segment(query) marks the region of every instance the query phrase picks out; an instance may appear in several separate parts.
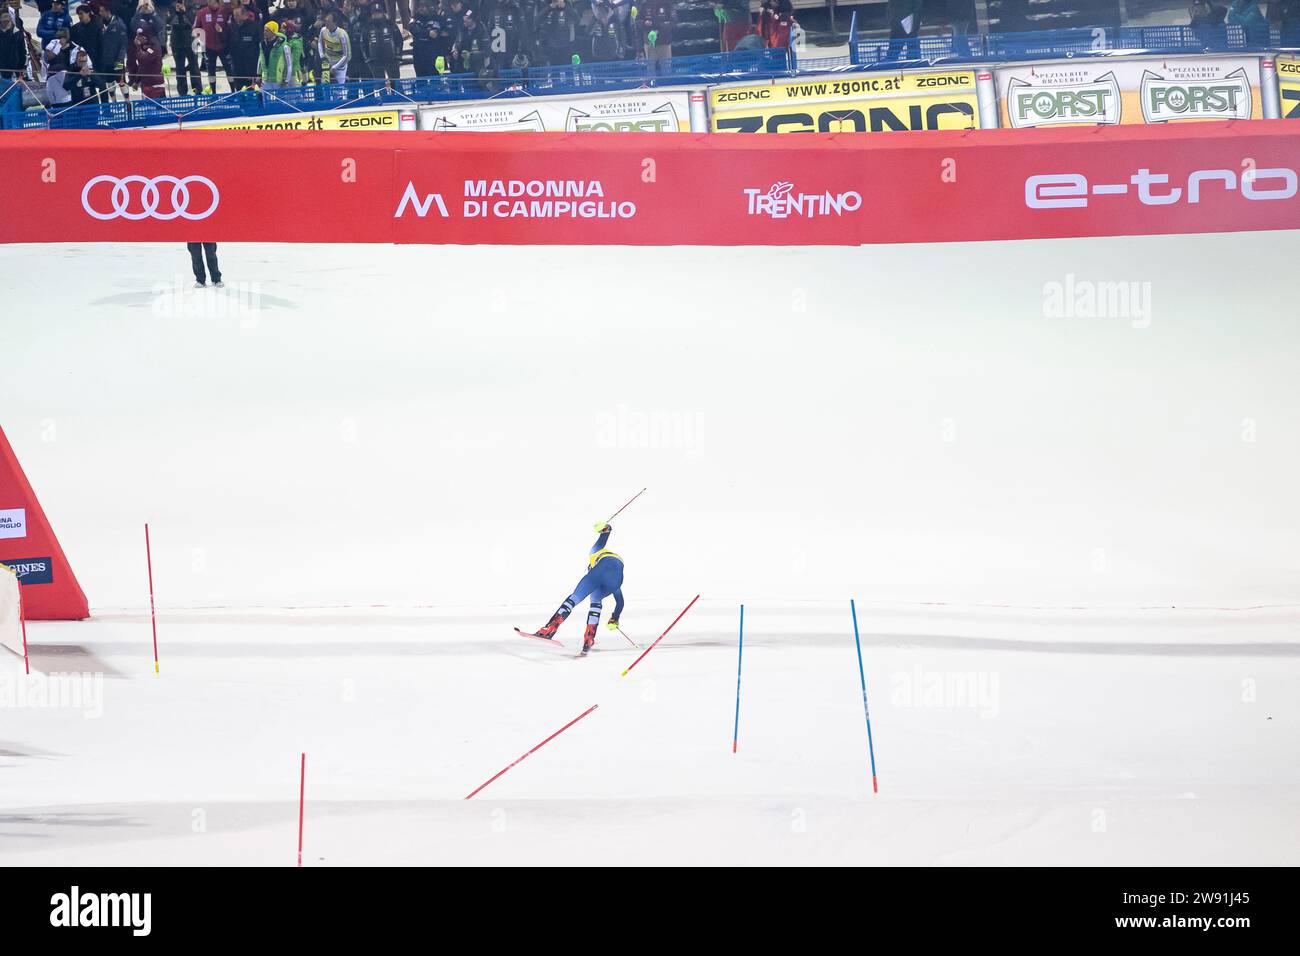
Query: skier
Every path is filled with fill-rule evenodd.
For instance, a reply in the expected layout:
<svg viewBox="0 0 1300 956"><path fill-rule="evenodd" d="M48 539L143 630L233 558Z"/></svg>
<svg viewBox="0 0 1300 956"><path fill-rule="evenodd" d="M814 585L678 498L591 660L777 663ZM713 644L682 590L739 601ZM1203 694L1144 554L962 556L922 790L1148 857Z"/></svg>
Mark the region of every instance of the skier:
<svg viewBox="0 0 1300 956"><path fill-rule="evenodd" d="M590 552L588 570L569 597L563 602L547 623L532 636L550 640L578 603L589 597L590 605L581 653L586 654L595 643L596 630L600 620L603 598L612 595L615 599L615 607L607 627L611 631L617 630L624 602L621 589L624 575L624 563L618 555L604 548L613 529L608 523L599 522L594 526L599 535Z"/></svg>

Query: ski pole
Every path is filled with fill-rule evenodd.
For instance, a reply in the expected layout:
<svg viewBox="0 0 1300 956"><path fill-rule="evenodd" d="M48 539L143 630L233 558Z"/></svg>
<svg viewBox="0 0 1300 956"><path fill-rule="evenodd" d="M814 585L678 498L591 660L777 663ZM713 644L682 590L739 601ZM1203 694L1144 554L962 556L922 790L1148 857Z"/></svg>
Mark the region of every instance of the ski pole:
<svg viewBox="0 0 1300 956"><path fill-rule="evenodd" d="M643 488L627 502L621 507L607 520L607 524L612 523L612 520L616 517L641 495L648 488Z"/></svg>
<svg viewBox="0 0 1300 956"><path fill-rule="evenodd" d="M620 627L616 628L621 635L629 642L633 648L640 648Z"/></svg>

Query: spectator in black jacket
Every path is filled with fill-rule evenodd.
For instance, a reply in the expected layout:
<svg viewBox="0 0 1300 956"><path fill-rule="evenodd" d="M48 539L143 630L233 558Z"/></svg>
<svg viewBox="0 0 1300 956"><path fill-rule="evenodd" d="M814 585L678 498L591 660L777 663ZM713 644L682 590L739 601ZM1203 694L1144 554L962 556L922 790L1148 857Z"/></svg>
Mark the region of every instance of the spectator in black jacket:
<svg viewBox="0 0 1300 956"><path fill-rule="evenodd" d="M673 0L646 0L644 7L638 6L638 13L643 36L645 40L644 48L646 59L651 61L662 60L670 60L672 56L673 29L676 21L676 7Z"/></svg>
<svg viewBox="0 0 1300 956"><path fill-rule="evenodd" d="M22 79L25 73L27 56L25 42L22 34L7 9L0 13L0 89L9 81Z"/></svg>
<svg viewBox="0 0 1300 956"><path fill-rule="evenodd" d="M489 54L489 39L486 29L479 21L474 10L466 9L456 34L453 50L454 72L478 74L487 69Z"/></svg>
<svg viewBox="0 0 1300 956"><path fill-rule="evenodd" d="M415 74L420 77L434 75L438 72L437 63L439 57L443 58L444 69L451 53L451 38L445 35L441 19L433 15L430 0L416 0L414 17L410 23L410 32L412 36L412 49Z"/></svg>
<svg viewBox="0 0 1300 956"><path fill-rule="evenodd" d="M253 86L258 77L259 57L261 50L262 31L255 14L250 7L243 6L234 8L234 21L229 39L229 51L231 56L233 73L230 79L232 90L240 90Z"/></svg>
<svg viewBox="0 0 1300 956"><path fill-rule="evenodd" d="M174 0L168 8L170 41L179 95L188 95L192 84L195 93L202 90L200 59L194 49L193 26L196 9L196 0Z"/></svg>
<svg viewBox="0 0 1300 956"><path fill-rule="evenodd" d="M550 65L569 65L575 52L575 46L577 19L567 6L566 0L550 0L549 7L541 20L538 30L538 38L539 52L544 62Z"/></svg>
<svg viewBox="0 0 1300 956"><path fill-rule="evenodd" d="M374 74L367 56L365 46L365 37L368 25L361 9L353 0L343 0L342 9L345 20L341 24L348 32L351 55L347 73L350 80L372 78Z"/></svg>
<svg viewBox="0 0 1300 956"><path fill-rule="evenodd" d="M597 0L593 6L593 20L591 28L591 41L590 60L596 62L619 60L623 58L624 52L618 19L612 6L605 0Z"/></svg>
<svg viewBox="0 0 1300 956"><path fill-rule="evenodd" d="M76 46L86 51L97 70L100 64L102 44L102 25L93 8L87 4L81 4L76 7L76 18L69 31L71 42Z"/></svg>
<svg viewBox="0 0 1300 956"><path fill-rule="evenodd" d="M524 14L517 0L499 0L494 4L485 4L483 9L488 12L479 18L486 28L489 40L489 49L492 69L497 70L510 68L515 56L528 47L528 28Z"/></svg>
<svg viewBox="0 0 1300 956"><path fill-rule="evenodd" d="M75 106L88 102L97 102L103 98L106 86L102 77L95 72L89 54L83 49L78 49L75 68L68 70L63 81L64 87L71 96L71 105Z"/></svg>
<svg viewBox="0 0 1300 956"><path fill-rule="evenodd" d="M383 6L376 4L373 9L370 21L363 34L365 55L375 79L386 78L390 81L400 79L399 57L403 41L400 33Z"/></svg>
<svg viewBox="0 0 1300 956"><path fill-rule="evenodd" d="M153 34L156 44L163 48L167 35L165 16L155 8L153 0L139 0L134 13L127 23L129 37L134 38L140 29L144 28Z"/></svg>
<svg viewBox="0 0 1300 956"><path fill-rule="evenodd" d="M101 63L96 65L99 72L110 85L116 78L117 89L125 99L129 97L126 76L127 37L125 24L108 5L100 5L100 18L104 25L104 29L101 35ZM111 85L108 92L111 98L116 94Z"/></svg>

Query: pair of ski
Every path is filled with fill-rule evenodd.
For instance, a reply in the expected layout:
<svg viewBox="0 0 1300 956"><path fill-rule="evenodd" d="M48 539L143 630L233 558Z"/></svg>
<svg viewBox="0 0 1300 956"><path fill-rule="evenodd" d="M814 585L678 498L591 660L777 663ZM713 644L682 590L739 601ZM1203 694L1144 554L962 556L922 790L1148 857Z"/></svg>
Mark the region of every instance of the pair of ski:
<svg viewBox="0 0 1300 956"><path fill-rule="evenodd" d="M558 648L563 648L563 644L557 640L543 636L537 633L524 631L516 626L514 629L520 636L536 640ZM581 658L587 656L589 649L585 645L576 657Z"/></svg>

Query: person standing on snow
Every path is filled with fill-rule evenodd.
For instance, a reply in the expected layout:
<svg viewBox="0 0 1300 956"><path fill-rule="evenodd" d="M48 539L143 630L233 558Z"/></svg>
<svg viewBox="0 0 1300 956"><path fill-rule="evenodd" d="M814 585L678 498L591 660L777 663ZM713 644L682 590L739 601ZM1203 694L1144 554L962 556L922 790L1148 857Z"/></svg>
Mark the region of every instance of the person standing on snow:
<svg viewBox="0 0 1300 956"><path fill-rule="evenodd" d="M607 627L612 631L617 629L624 603L621 589L624 577L624 564L619 555L604 549L613 528L607 523L599 522L594 526L599 535L590 552L588 570L569 597L563 602L547 623L534 636L550 640L578 603L589 597L590 605L584 637L582 653L586 653L595 643L596 630L601 616L603 599L612 595L615 599L615 607Z"/></svg>
<svg viewBox="0 0 1300 956"><path fill-rule="evenodd" d="M209 272L213 283L218 288L223 287L223 283L217 257L217 244L213 242L190 242L186 244L191 258L191 263L196 282L196 287L206 287ZM204 268L206 258L207 273Z"/></svg>

